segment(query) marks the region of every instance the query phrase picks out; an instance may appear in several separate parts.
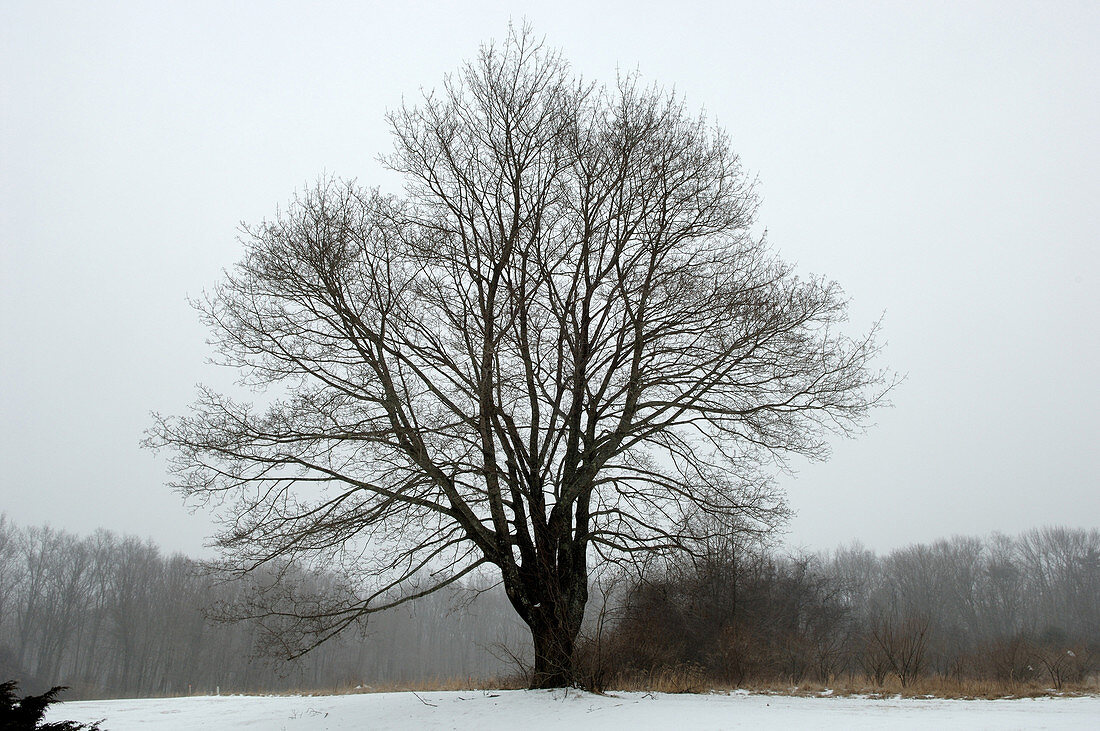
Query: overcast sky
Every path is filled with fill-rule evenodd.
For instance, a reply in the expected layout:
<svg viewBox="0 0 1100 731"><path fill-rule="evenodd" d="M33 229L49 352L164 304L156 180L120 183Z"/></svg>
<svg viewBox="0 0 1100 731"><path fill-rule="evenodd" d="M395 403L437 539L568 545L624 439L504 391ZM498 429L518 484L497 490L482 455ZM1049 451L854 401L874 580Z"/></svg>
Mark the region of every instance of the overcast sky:
<svg viewBox="0 0 1100 731"><path fill-rule="evenodd" d="M239 258L236 225L268 216L296 190L326 172L397 190L374 159L391 148L383 113L436 84L487 40L505 37L509 19L526 19L587 78L613 82L616 69L639 69L646 79L674 87L728 130L745 166L760 177L761 221L775 247L803 271L835 278L851 296L854 333L885 312L886 365L909 376L867 436L835 444L833 459L780 479L796 512L786 537L792 545L823 549L856 539L879 550L960 533L1015 532L1048 524L1099 526L1100 304L1100 3L825 3L412 3L57 3L3 1L0 13L0 510L16 521L86 532L100 527L154 538L168 549L198 553L211 526L165 487L164 460L138 447L152 411L182 413L200 381L224 387L233 377L207 364L206 334L188 303Z"/></svg>

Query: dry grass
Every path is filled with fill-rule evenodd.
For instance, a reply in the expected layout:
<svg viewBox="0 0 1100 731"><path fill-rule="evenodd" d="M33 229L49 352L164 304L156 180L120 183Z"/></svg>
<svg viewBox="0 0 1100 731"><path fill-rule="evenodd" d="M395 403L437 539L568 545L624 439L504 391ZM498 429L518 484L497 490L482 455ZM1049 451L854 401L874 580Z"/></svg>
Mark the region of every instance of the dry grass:
<svg viewBox="0 0 1100 731"><path fill-rule="evenodd" d="M804 696L850 696L963 699L996 699L1059 696L1096 695L1100 689L1090 684L1065 685L1060 691L1038 683L1008 682L984 679L951 678L936 676L918 678L903 687L897 678L889 678L878 686L867 677L858 677L840 678L829 684L810 681L795 685L779 682L764 682L741 685L741 689L756 693Z"/></svg>
<svg viewBox="0 0 1100 731"><path fill-rule="evenodd" d="M449 677L445 678L432 678L415 681L386 681L369 684L357 684L325 689L308 689L302 688L283 690L273 694L283 696L314 695L339 695L373 693L408 692L470 691L505 690L521 689L527 687L521 678L512 677L478 678L470 677Z"/></svg>
<svg viewBox="0 0 1100 731"><path fill-rule="evenodd" d="M713 683L707 680L699 668L689 665L664 668L648 673L621 673L612 677L606 684L605 690L671 693L707 693L714 689Z"/></svg>
<svg viewBox="0 0 1100 731"><path fill-rule="evenodd" d="M717 683L705 677L699 668L682 666L645 673L626 673L612 676L602 689L608 691L631 691L673 693L703 693L742 690L753 693L802 696L851 696L965 699L992 699L1090 695L1100 694L1100 685L1095 679L1084 683L1066 685L1060 690L1036 682L1015 682L935 676L917 678L904 687L897 678L888 678L881 684L875 684L870 678L858 676L835 678L832 682L806 681L794 684L777 680L748 682L737 685Z"/></svg>
<svg viewBox="0 0 1100 731"><path fill-rule="evenodd" d="M737 685L717 683L707 678L699 666L683 665L651 671L613 674L597 691L610 692L697 693L729 692L740 689L751 693L807 697L846 696L964 699L997 699L1065 696L1100 695L1100 682L1095 678L1081 684L1069 684L1058 690L1033 682L1015 682L933 676L918 678L903 688L897 678L887 678L880 686L864 676L840 676L827 683L808 681L792 684L780 680L748 682ZM330 695L401 692L521 690L528 686L521 675L489 678L459 677L435 678L409 682L397 681L322 689L301 688L277 691L274 695ZM244 695L268 695L272 693L257 692Z"/></svg>

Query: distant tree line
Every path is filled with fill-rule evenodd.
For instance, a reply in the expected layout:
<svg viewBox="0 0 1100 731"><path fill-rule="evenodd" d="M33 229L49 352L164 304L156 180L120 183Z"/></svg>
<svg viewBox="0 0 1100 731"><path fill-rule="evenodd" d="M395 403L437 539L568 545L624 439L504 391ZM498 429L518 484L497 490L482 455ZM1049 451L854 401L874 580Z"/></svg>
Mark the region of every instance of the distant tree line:
<svg viewBox="0 0 1100 731"><path fill-rule="evenodd" d="M0 681L16 680L30 693L58 685L71 686L65 698L164 695L350 687L360 684L407 684L430 678L436 680L492 677L510 671L509 659L494 648L518 643L527 633L500 592L476 592L470 585L423 599L410 606L372 616L363 636L350 632L289 664L269 655L268 633L256 622L223 623L213 620L219 606L246 601L253 588L246 583L216 583L204 575L193 560L181 555L164 555L155 544L101 530L86 538L46 527L21 528L0 516Z"/></svg>
<svg viewBox="0 0 1100 731"><path fill-rule="evenodd" d="M976 679L1059 688L1086 680L1100 671L1100 531L1047 528L1016 536L961 537L908 547L880 556L857 545L822 554L787 555L750 533L713 534L686 560L647 563L597 576L578 653L579 681L590 686L653 685L659 677L676 676L689 687L843 681L910 685L923 678ZM286 636L286 628L271 628L260 621L216 622L221 607L238 617L256 595L278 587L305 595L323 593L336 576L311 574L286 566L263 575L228 583L214 582L189 557L162 554L155 544L101 530L85 538L45 527L21 528L0 516L0 681L17 680L29 693L68 684L67 698L327 689L485 680L531 670L530 638L499 588L468 581L395 610L373 615L363 634L349 631L291 663L274 660L284 649L270 643Z"/></svg>
<svg viewBox="0 0 1100 731"><path fill-rule="evenodd" d="M625 588L605 631L590 635L585 648L589 671L609 676L644 678L677 671L689 681L728 684L830 682L852 677L880 686L888 680L906 686L919 678L980 679L1012 684L1030 682L1056 688L1083 681L1100 670L1100 531L1047 528L1012 537L996 534L988 538L959 537L900 549L882 557L857 545L826 554L783 557L761 546L732 540L697 553L694 559L649 567Z"/></svg>

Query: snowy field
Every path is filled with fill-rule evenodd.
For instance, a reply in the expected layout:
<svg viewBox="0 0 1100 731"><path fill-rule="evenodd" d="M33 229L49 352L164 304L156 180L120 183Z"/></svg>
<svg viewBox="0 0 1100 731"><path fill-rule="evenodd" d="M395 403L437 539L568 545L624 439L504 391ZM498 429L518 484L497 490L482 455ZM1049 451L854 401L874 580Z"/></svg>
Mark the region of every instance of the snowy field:
<svg viewBox="0 0 1100 731"><path fill-rule="evenodd" d="M402 729L462 729L522 731L529 729L734 729L739 728L852 729L1100 729L1100 697L999 700L878 699L833 697L811 698L752 695L740 692L729 695L685 695L626 693L601 696L574 691L457 691L414 693L407 692L330 696L234 696L70 702L54 705L46 720L104 721L104 731L171 731L197 729L303 730Z"/></svg>

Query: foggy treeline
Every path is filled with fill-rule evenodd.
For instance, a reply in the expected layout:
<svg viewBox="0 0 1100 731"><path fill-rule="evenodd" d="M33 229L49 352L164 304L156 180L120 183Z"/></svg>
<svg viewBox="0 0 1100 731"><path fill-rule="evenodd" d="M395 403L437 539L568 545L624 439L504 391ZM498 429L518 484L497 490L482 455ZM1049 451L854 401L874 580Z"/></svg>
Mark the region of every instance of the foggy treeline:
<svg viewBox="0 0 1100 731"><path fill-rule="evenodd" d="M693 559L651 566L594 587L579 663L593 686L672 673L697 683L724 684L828 682L858 676L875 685L892 679L906 685L926 676L1040 683L1053 688L1083 680L1100 670L1100 531L1047 528L1017 536L957 537L877 555L856 545L825 554L787 555L760 544L734 539L715 541ZM530 637L499 590L476 592L469 586L425 597L406 607L372 616L364 634L349 632L288 665L262 658L263 633L253 622L219 623L206 618L210 607L237 599L246 585L211 581L187 556L162 554L155 544L101 530L85 538L45 527L21 528L0 517L0 680L17 678L28 691L56 684L73 686L69 697L82 697L353 688L357 685L460 681L501 677L517 671L509 653L528 658Z"/></svg>
<svg viewBox="0 0 1100 731"><path fill-rule="evenodd" d="M155 544L101 530L86 538L45 527L21 528L0 517L0 680L18 679L27 693L61 683L72 687L66 698L256 691L347 688L359 684L416 682L427 677L440 680L491 677L510 671L499 646L515 646L525 633L503 596L493 592L454 591L432 595L410 605L372 616L364 636L354 632L325 644L292 664L280 663L257 651L265 642L259 626L249 622L227 623L208 620L208 608L236 599L246 586L215 582L200 573L195 562L180 554L165 556Z"/></svg>
<svg viewBox="0 0 1100 731"><path fill-rule="evenodd" d="M996 534L987 538L957 537L895 550L883 558L857 545L829 553L792 557L728 541L704 551L698 560L667 565L627 588L610 629L588 642L589 664L597 672L643 676L679 670L682 676L735 685L748 682L829 683L847 677L881 686L888 679L906 686L920 678L991 680L1009 684L1032 682L1055 688L1084 681L1100 670L1100 531L1047 528L1012 537Z"/></svg>

